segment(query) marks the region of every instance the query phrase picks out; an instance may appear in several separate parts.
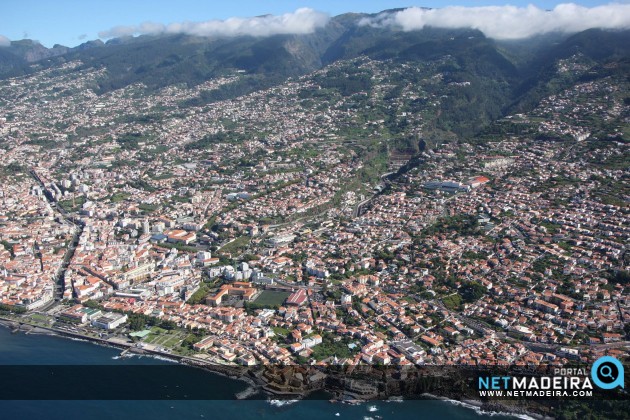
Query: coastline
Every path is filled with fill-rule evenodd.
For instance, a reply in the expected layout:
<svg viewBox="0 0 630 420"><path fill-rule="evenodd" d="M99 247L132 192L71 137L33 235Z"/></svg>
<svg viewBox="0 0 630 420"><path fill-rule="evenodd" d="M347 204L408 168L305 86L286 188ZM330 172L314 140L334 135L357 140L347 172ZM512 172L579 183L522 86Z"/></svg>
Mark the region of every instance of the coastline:
<svg viewBox="0 0 630 420"><path fill-rule="evenodd" d="M479 414L483 414L491 416L500 415L509 415L524 420L548 420L553 418L540 414L527 411L517 412L501 404L496 403L488 404L480 400L466 399L468 400L460 400L454 399L444 396L440 396L429 393L425 393L421 395L423 398L439 400L447 402L473 410Z"/></svg>
<svg viewBox="0 0 630 420"><path fill-rule="evenodd" d="M92 343L99 346L124 350L121 354L133 356L146 356L192 367L206 370L215 374L244 382L248 385L248 388L240 393L248 392L248 396L254 395L259 392L264 391L262 384L258 383L252 378L242 373L246 370L240 366L233 366L210 363L204 360L192 357L179 355L161 351L135 347L134 343L127 343L119 341L112 341L55 328L42 326L20 320L14 320L0 315L0 325L9 329L13 332L21 332L27 334L54 336ZM265 391L269 394L274 394L270 391Z"/></svg>
<svg viewBox="0 0 630 420"><path fill-rule="evenodd" d="M338 390L324 386L320 388L311 389L300 392L279 392L271 388L248 368L239 366L222 365L187 356L182 356L162 351L139 348L132 343L126 343L119 341L112 341L54 328L41 326L27 322L6 318L0 315L0 325L8 328L13 332L21 332L28 334L54 336L73 340L89 342L99 346L123 350L121 355L140 356L146 356L205 370L218 375L247 383L247 388L235 394L235 400L247 399L260 393L264 393L270 401L290 401L303 399L310 394L317 391L322 391L336 395ZM502 415L531 420L542 420L551 418L538 413L515 408L496 403L489 404L479 400L460 400L450 397L428 393L420 395L421 399L427 399L440 400L472 410L481 415ZM379 401L378 397L351 401L356 404L367 404L373 401ZM332 398L330 402L347 403L348 401Z"/></svg>

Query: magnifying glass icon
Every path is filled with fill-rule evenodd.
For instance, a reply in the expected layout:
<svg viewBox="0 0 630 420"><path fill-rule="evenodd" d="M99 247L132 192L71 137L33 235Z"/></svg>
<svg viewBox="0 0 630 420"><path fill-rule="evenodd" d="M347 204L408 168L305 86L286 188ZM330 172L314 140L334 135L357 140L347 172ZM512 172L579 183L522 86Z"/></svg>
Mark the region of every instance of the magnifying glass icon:
<svg viewBox="0 0 630 420"><path fill-rule="evenodd" d="M600 375L607 378L614 379L613 375L612 374L612 370L610 366L602 366L599 371Z"/></svg>

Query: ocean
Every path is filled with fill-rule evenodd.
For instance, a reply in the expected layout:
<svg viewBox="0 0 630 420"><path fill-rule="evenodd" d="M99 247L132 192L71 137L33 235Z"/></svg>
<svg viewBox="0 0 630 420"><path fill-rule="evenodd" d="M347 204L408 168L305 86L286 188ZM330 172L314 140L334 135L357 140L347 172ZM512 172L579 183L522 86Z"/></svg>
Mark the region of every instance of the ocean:
<svg viewBox="0 0 630 420"><path fill-rule="evenodd" d="M217 399L205 400L111 401L71 400L74 389L67 389L68 400L56 401L14 401L0 400L0 418L8 420L17 419L96 419L149 419L153 420L164 419L288 419L292 420L325 419L433 419L437 418L478 420L491 417L495 420L510 419L514 417L482 412L477 409L454 402L439 400L387 401L374 401L356 405L332 403L325 399L308 399L297 401L281 401L264 398L248 400L232 400L234 395L248 388L248 383L203 371L215 389ZM74 340L55 336L19 333L13 334L6 328L0 326L0 365L122 365L148 365L169 363L150 357L119 357L120 349L100 346L90 342ZM0 394L3 388L12 386L10 378L0 378ZM184 372L191 372L189 367L181 366ZM76 383L77 387L90 386L85 383ZM198 377L198 369L193 373Z"/></svg>

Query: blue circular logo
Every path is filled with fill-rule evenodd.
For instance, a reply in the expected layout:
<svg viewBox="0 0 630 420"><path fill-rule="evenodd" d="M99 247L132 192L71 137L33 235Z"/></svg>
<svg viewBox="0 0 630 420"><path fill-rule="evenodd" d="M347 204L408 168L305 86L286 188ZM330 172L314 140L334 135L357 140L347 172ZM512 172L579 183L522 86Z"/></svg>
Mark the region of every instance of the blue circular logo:
<svg viewBox="0 0 630 420"><path fill-rule="evenodd" d="M624 365L618 360L610 356L604 356L595 361L591 369L591 377L593 381L599 388L608 390L616 388L618 386L624 389Z"/></svg>

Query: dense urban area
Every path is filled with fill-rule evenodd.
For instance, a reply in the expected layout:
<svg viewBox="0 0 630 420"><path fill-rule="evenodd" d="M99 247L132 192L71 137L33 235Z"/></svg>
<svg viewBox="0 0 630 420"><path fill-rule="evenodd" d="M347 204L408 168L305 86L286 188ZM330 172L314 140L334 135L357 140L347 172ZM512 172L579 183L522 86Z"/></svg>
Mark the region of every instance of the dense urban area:
<svg viewBox="0 0 630 420"><path fill-rule="evenodd" d="M4 317L51 329L221 365L499 365L523 366L593 360L602 355L625 356L630 312L627 247L630 230L628 200L629 79L615 75L583 81L541 100L532 110L498 119L474 136L458 136L436 124L446 104L475 88L475 80L453 80L441 69L456 64L449 55L422 65L363 57L341 61L275 86L233 98L210 102L196 100L247 77L239 69L193 87L174 85L155 90L138 83L97 95L97 85L106 70L84 66L79 60L0 81L0 172L0 308ZM556 63L557 76L586 74L592 67L578 54Z"/></svg>

